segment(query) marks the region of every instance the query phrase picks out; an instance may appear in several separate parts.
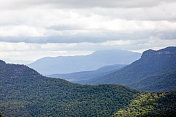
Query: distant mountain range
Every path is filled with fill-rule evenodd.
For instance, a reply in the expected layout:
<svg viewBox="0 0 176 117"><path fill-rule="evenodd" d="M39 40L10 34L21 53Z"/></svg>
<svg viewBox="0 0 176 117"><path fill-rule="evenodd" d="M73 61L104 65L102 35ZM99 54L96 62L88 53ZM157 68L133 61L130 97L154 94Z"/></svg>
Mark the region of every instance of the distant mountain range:
<svg viewBox="0 0 176 117"><path fill-rule="evenodd" d="M7 117L21 117L19 116L36 117L51 116L58 117L56 116L65 117L63 116L72 117L98 117L96 116L104 117L115 116L113 117L125 116L123 117L134 116L140 116L138 117L150 116L154 117L157 116L168 117L166 116L174 117L176 112L176 91L170 92L155 93L143 92L137 91L121 85L114 84L94 85L83 85L71 83L67 81L61 79L49 78L41 75L34 70L28 67L23 65L7 64L3 61L0 60L0 116ZM174 72L171 72L171 75L165 75L164 74L165 78L172 78L172 74L174 77ZM172 82L166 82L167 84ZM104 69L103 67L100 71Z"/></svg>
<svg viewBox="0 0 176 117"><path fill-rule="evenodd" d="M135 98L135 95L141 93L137 91L124 86L118 85L104 85L94 86L74 84L64 80L60 79L48 78L41 75L32 69L26 66L22 65L7 64L3 61L0 61L0 115L2 114L3 117L19 117L23 116L30 117L40 117L38 116L44 117L49 116L58 117L56 116L63 117L83 117L110 116L121 108L128 105L131 100Z"/></svg>
<svg viewBox="0 0 176 117"><path fill-rule="evenodd" d="M97 70L92 71L88 71L78 72L66 74L58 74L50 75L50 77L60 78L76 83L85 84L89 84L93 85L98 84L120 84L128 86L132 88L144 91L168 91L175 90L176 88L176 47L169 47L159 50L150 50L144 51L140 59L126 66L122 65L113 65L104 67Z"/></svg>
<svg viewBox="0 0 176 117"><path fill-rule="evenodd" d="M133 88L144 90L157 91L171 90L176 89L176 73L175 75L176 67L176 47L169 47L157 51L153 50L148 50L144 52L143 53L141 58L140 59L125 67L112 73L106 75L102 77L98 77L91 80L87 81L87 84L121 84L132 87Z"/></svg>
<svg viewBox="0 0 176 117"><path fill-rule="evenodd" d="M48 77L59 78L61 78L74 83L78 83L83 84L88 82L88 81L98 77L102 77L103 76L111 73L124 67L125 65L117 64L119 65L113 65L105 66L93 71L87 71L77 72L65 74L58 74L48 75Z"/></svg>
<svg viewBox="0 0 176 117"><path fill-rule="evenodd" d="M28 66L36 70L40 73L44 75L59 74L71 73L75 72L86 71L90 71L95 70L99 68L107 65L122 64L129 64L140 58L141 54L139 53L122 50L105 50L103 51L97 51L89 55L83 56L65 56L53 57L49 57L43 58L38 60L33 63L29 64Z"/></svg>

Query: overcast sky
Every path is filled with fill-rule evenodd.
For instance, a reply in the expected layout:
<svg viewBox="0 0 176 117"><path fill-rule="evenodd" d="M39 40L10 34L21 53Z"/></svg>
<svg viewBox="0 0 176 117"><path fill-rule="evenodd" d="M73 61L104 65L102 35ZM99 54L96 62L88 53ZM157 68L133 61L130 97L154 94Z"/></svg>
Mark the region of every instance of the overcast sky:
<svg viewBox="0 0 176 117"><path fill-rule="evenodd" d="M48 56L85 55L97 50L112 49L119 49L136 51L141 52L149 48L158 49L169 46L176 46L176 0L0 0L0 59L10 62L21 63L29 63L37 59Z"/></svg>

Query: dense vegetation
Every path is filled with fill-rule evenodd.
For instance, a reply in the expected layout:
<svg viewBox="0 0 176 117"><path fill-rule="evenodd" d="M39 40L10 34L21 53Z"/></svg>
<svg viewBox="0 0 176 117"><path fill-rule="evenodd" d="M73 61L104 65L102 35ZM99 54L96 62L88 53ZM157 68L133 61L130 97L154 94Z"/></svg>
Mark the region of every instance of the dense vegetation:
<svg viewBox="0 0 176 117"><path fill-rule="evenodd" d="M103 117L113 116L132 117L138 116L139 117L146 117L150 116L163 117L167 116L174 117L176 114L176 91L170 92L153 92L153 93L137 91L121 85L110 84L98 85L86 85L74 84L64 80L52 78L44 77L34 70L26 66L22 65L7 64L3 61L0 61L0 112L2 113L3 117L25 116L30 117L43 117L47 116L62 117L92 117L96 116ZM129 70L127 75L136 73L136 77L140 79L139 76L150 73L155 75L146 77L142 79L138 82L140 84L132 84L137 88L152 91L167 91L175 89L175 71L169 72L165 72L175 69L176 65L175 56L171 54L166 51L166 55L160 55L162 54L159 50L159 55L155 56L150 56L150 54L156 53L150 50L149 52L145 53L141 59L123 69ZM161 75L154 74L156 72L165 70ZM121 82L128 82L132 80L126 79ZM148 65L148 60L152 60L151 65ZM122 73L123 70L118 70ZM142 65L146 65L144 68ZM168 61L168 59L172 61ZM160 62L156 62L160 60ZM159 64L161 65L159 68ZM154 68L157 66L158 68ZM154 71L150 71L150 69ZM113 83L115 83L116 79Z"/></svg>
<svg viewBox="0 0 176 117"><path fill-rule="evenodd" d="M159 75L170 72L176 70L176 47L169 47L164 49L156 51L152 50L145 51L140 59L125 67L117 71L104 76L93 80L88 82L88 84L120 84L124 85L131 86L132 83L136 83L148 77L155 75ZM156 89L151 89L149 90L153 91ZM164 87L161 89L166 88L168 87ZM173 81L168 81L171 82ZM173 80L172 78L171 80ZM135 88L134 86L133 88ZM138 89L140 89L139 87ZM174 89L176 89L175 87Z"/></svg>
<svg viewBox="0 0 176 117"><path fill-rule="evenodd" d="M158 93L143 93L139 95L133 100L132 100L130 104L124 108L119 110L118 112L114 114L114 117L175 117L176 113L176 91L172 91L174 92Z"/></svg>
<svg viewBox="0 0 176 117"><path fill-rule="evenodd" d="M133 88L138 89L144 91L162 91L162 92L175 90L176 88L176 71L172 71L172 72L165 73L163 74L155 75L147 77L140 81L136 83L129 85L132 89Z"/></svg>
<svg viewBox="0 0 176 117"><path fill-rule="evenodd" d="M73 84L64 80L58 79L53 79L42 76L33 70L27 67L22 65L18 65L6 64L2 62L0 64L0 112L2 112L2 115L6 117L21 116L42 116L40 117L47 116L70 116L74 117L81 116L110 116L116 111L128 104L134 98L133 95L139 94L139 92L120 85L103 85L91 86L85 85Z"/></svg>

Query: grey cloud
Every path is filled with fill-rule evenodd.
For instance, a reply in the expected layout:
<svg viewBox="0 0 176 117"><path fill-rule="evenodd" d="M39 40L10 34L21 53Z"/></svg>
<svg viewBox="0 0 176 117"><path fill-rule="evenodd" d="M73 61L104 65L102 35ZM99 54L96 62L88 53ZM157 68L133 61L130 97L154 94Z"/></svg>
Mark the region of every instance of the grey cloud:
<svg viewBox="0 0 176 117"><path fill-rule="evenodd" d="M160 38L161 39L166 40L164 39L169 40L176 40L176 31L162 31L164 32L159 32L155 34L155 36Z"/></svg>
<svg viewBox="0 0 176 117"><path fill-rule="evenodd" d="M74 25L57 25L53 26L47 27L47 29L59 31L70 30L82 30L84 29L80 26Z"/></svg>
<svg viewBox="0 0 176 117"><path fill-rule="evenodd" d="M96 43L109 41L122 40L139 40L148 39L152 37L154 37L165 40L175 40L176 38L176 36L175 31L139 31L137 32L133 32L135 33L129 32L125 32L121 33L117 32L98 32L90 33L92 32L86 33L80 33L72 35L70 34L65 33L64 35L59 35L43 37L0 37L0 41L3 42L11 42L15 43L19 42L32 43L78 43L87 42Z"/></svg>
<svg viewBox="0 0 176 117"><path fill-rule="evenodd" d="M157 5L164 2L175 2L175 0L16 0L12 1L10 0L6 0L6 1L1 3L0 8L10 8L8 9L14 8L18 8L16 9L30 7L41 5L48 6L55 6L55 8L91 8L96 7L111 8L115 8L119 7L124 8L134 8L145 7L149 7ZM7 3L3 5L2 3Z"/></svg>
<svg viewBox="0 0 176 117"><path fill-rule="evenodd" d="M110 8L115 7L113 8L120 7L124 8L135 7L149 7L157 5L163 2L175 2L175 0L63 0L65 1L61 0L38 0L36 1L32 0L34 1L30 3L37 4L45 4L55 6L59 8L88 8L97 7Z"/></svg>
<svg viewBox="0 0 176 117"><path fill-rule="evenodd" d="M113 19L116 18L124 19L129 20L143 20L148 21L146 20L155 21L159 21L163 20L172 21L176 21L176 12L174 12L176 9L176 2L174 3L163 4L153 7L137 8L113 8L109 9L103 8L96 8L93 10L91 11L95 14L99 14L99 15L108 17Z"/></svg>

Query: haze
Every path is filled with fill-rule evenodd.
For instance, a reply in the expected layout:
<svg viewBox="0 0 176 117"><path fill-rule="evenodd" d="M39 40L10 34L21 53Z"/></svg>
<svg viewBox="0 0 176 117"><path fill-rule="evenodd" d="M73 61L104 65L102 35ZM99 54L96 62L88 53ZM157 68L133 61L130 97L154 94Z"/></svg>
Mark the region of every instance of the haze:
<svg viewBox="0 0 176 117"><path fill-rule="evenodd" d="M129 50L139 52L150 48L153 49L158 49L170 46L176 46L176 1L174 0L117 0L95 0L91 1L75 0L19 0L0 0L0 58L8 62L28 64L40 58L50 56L50 57L59 56L87 55L98 50L114 49Z"/></svg>

